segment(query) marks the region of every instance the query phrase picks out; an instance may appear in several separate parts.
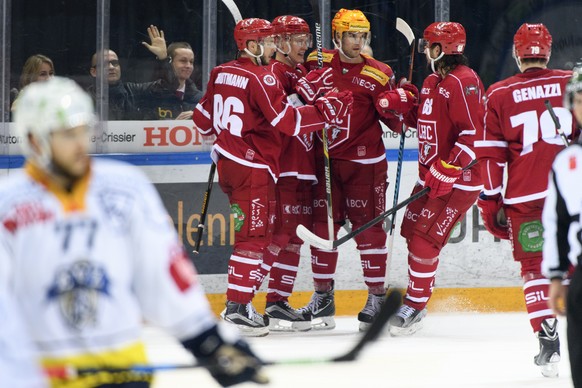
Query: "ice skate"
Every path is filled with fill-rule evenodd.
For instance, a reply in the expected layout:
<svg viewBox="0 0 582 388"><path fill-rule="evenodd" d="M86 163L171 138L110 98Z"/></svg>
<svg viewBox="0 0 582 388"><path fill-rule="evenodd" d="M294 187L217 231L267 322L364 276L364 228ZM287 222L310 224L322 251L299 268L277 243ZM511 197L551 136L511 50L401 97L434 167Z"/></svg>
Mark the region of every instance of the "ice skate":
<svg viewBox="0 0 582 388"><path fill-rule="evenodd" d="M221 315L225 322L236 325L242 335L250 337L260 337L268 335L269 333L268 323L266 323L264 317L256 311L254 307L251 303L245 304L241 304L227 300L226 304L226 308L221 314Z"/></svg>
<svg viewBox="0 0 582 388"><path fill-rule="evenodd" d="M265 312L265 316L268 317L270 331L306 331L311 330L311 318L310 314L304 314L293 308L285 301L279 301L277 302L267 302Z"/></svg>
<svg viewBox="0 0 582 388"><path fill-rule="evenodd" d="M539 366L543 376L548 377L558 377L559 373L558 364L561 359L560 352L560 344L557 329L557 319L553 318L548 318L543 321L541 325L542 329L537 334L540 349L539 354L534 357L534 363Z"/></svg>
<svg viewBox="0 0 582 388"><path fill-rule="evenodd" d="M330 330L336 327L334 318L335 312L334 291L332 283L332 289L326 292L318 291L314 292L309 303L305 306L297 310L299 313L311 317L311 327L315 330Z"/></svg>
<svg viewBox="0 0 582 388"><path fill-rule="evenodd" d="M392 336L407 336L413 334L422 328L422 319L426 316L427 312L426 308L422 310L417 310L407 305L403 304L398 311L389 321L389 331Z"/></svg>
<svg viewBox="0 0 582 388"><path fill-rule="evenodd" d="M367 330L374 320L378 314L383 304L385 296L384 294L377 295L373 294L368 294L368 298L366 304L363 309L358 315L359 327L359 331L363 332Z"/></svg>

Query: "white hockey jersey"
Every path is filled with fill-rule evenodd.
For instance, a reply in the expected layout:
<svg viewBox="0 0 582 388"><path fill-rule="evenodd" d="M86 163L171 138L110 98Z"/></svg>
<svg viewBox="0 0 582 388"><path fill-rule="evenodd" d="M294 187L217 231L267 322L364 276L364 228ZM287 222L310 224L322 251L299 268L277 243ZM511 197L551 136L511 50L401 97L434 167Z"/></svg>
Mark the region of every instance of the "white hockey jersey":
<svg viewBox="0 0 582 388"><path fill-rule="evenodd" d="M216 323L193 267L186 256L172 223L154 187L137 168L114 160L93 159L89 175L77 182L69 193L54 185L41 170L29 163L20 171L0 181L0 286L5 292L13 294L21 309L28 332L40 351L45 366L68 364L86 368L103 366L120 367L146 363L144 347L139 338L143 320L165 328L179 339L192 338Z"/></svg>
<svg viewBox="0 0 582 388"><path fill-rule="evenodd" d="M580 265L582 258L582 226L580 218L582 210L582 192L579 185L582 180L582 145L574 144L563 150L557 155L553 163L549 179L548 194L545 201L542 217L544 233L542 272L547 278L562 278L567 274L570 265Z"/></svg>

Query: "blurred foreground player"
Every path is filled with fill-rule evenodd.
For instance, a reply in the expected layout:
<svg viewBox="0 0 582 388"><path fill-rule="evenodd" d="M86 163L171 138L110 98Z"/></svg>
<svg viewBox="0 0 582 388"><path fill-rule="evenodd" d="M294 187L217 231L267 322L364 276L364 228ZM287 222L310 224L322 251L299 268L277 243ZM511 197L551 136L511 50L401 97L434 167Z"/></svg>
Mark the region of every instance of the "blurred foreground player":
<svg viewBox="0 0 582 388"><path fill-rule="evenodd" d="M548 176L554 156L565 146L546 107L545 101L550 101L564 131L568 136L572 131L572 114L562 106L564 90L571 77L571 71L548 69L547 65L551 54L552 38L547 28L542 24L524 24L519 28L514 36L513 54L520 73L490 86L486 95L484 126L475 144L483 175L484 190L478 201L481 216L488 231L496 237L511 240L513 258L520 264L525 305L531 327L539 340L540 352L534 359L544 376L551 377L557 376L560 351L557 322L547 303L549 282L541 273L543 241L542 211L547 193ZM504 175L508 181L504 187Z"/></svg>
<svg viewBox="0 0 582 388"><path fill-rule="evenodd" d="M545 201L542 216L544 231L544 238L542 272L545 277L551 280L548 304L556 314L567 315L567 339L572 379L575 388L582 388L582 314L582 269L581 265L582 239L582 229L580 221L582 210L582 191L579 186L582 179L582 146L579 141L559 153L554 160L549 176L548 194ZM572 78L566 88L564 107L571 109L579 127L582 126L582 66L574 68ZM566 287L565 282L571 266L575 266L569 287Z"/></svg>
<svg viewBox="0 0 582 388"><path fill-rule="evenodd" d="M261 362L243 341L231 333L229 338L217 325L192 265L185 255L179 239L154 187L137 168L117 161L90 158L88 154L94 113L92 99L71 80L56 77L46 82L31 85L22 92L16 107L15 120L26 158L24 169L11 175L0 184L0 294L12 295L19 301L27 332L39 349L43 366L48 370L93 368L97 369L120 368L120 372L108 371L71 376L52 374L52 387L102 387L145 388L150 386L151 374L129 372L131 366L147 364L145 346L140 338L143 319L167 329L204 365L221 385L226 386L246 381L267 382L261 371Z"/></svg>

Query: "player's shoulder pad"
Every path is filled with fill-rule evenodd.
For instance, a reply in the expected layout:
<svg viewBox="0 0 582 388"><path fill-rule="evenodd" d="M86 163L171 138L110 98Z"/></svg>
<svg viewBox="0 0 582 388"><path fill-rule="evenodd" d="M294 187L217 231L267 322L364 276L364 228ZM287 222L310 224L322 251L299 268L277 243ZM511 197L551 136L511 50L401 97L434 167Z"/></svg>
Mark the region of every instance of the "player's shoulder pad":
<svg viewBox="0 0 582 388"><path fill-rule="evenodd" d="M322 55L323 53L323 63L327 63L331 62L334 56L335 52L333 51L329 51L323 50ZM317 50L314 50L309 54L307 58L307 62L312 61L318 62L317 61Z"/></svg>
<svg viewBox="0 0 582 388"><path fill-rule="evenodd" d="M392 69L387 65L374 59L370 58L366 58L366 63L360 72L361 75L370 77L375 80L383 86L390 82L390 79L395 78Z"/></svg>

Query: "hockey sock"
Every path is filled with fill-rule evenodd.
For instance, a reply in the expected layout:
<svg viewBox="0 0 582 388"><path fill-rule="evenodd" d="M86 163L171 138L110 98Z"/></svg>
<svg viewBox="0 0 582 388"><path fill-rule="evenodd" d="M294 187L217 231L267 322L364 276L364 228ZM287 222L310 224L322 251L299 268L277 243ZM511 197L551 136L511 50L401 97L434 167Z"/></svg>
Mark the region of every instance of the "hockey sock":
<svg viewBox="0 0 582 388"><path fill-rule="evenodd" d="M408 264L409 282L404 303L418 310L423 310L426 306L429 300L432 295L436 273L439 261L437 257L430 259L424 259L416 257L410 253L408 257Z"/></svg>
<svg viewBox="0 0 582 388"><path fill-rule="evenodd" d="M300 249L301 245L293 244L288 244L286 248L281 252L271 268L267 298L267 302L286 301L292 292L297 274L300 257Z"/></svg>

